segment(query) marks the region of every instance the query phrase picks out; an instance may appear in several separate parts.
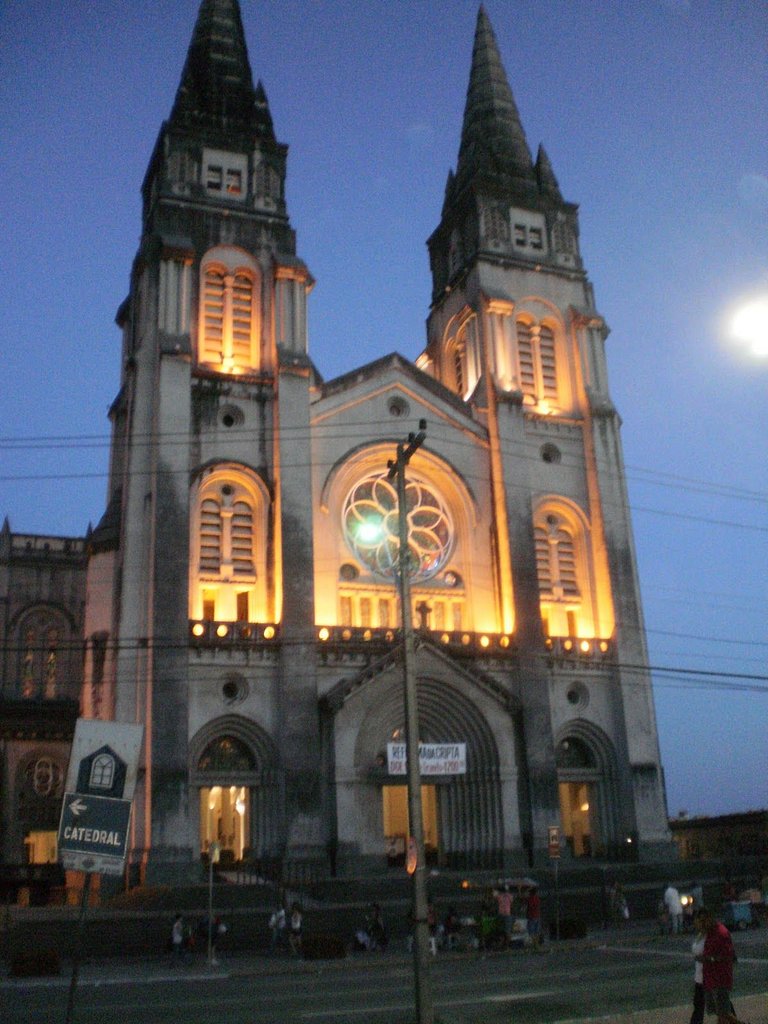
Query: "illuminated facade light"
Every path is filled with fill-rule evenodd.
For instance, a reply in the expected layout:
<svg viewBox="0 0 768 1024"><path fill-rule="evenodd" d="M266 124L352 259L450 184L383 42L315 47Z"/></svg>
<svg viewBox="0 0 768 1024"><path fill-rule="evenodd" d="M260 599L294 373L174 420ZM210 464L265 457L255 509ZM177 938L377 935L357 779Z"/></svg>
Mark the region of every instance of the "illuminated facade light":
<svg viewBox="0 0 768 1024"><path fill-rule="evenodd" d="M330 631L325 626L319 630L318 635L319 640L324 642L328 640L330 635Z"/></svg>
<svg viewBox="0 0 768 1024"><path fill-rule="evenodd" d="M564 641L563 646L564 650L569 651L573 650L573 641L569 638Z"/></svg>
<svg viewBox="0 0 768 1024"><path fill-rule="evenodd" d="M481 635L479 642L481 647L486 648L489 646L490 642L488 635Z"/></svg>
<svg viewBox="0 0 768 1024"><path fill-rule="evenodd" d="M370 629L366 629L363 634L363 639L366 641L370 641L372 637L372 633Z"/></svg>
<svg viewBox="0 0 768 1024"><path fill-rule="evenodd" d="M499 646L505 649L510 646L510 637L506 635L502 635L499 639Z"/></svg>
<svg viewBox="0 0 768 1024"><path fill-rule="evenodd" d="M270 625L265 628L263 634L265 639L270 640L274 638L275 634L275 630L274 626Z"/></svg>
<svg viewBox="0 0 768 1024"><path fill-rule="evenodd" d="M196 622L192 627L192 634L196 637L200 637L204 635L205 631L205 624L201 622Z"/></svg>
<svg viewBox="0 0 768 1024"><path fill-rule="evenodd" d="M461 641L464 646L469 645L471 641L471 637L468 633L464 633L461 638Z"/></svg>
<svg viewBox="0 0 768 1024"><path fill-rule="evenodd" d="M591 649L591 645L588 640L582 640L580 644L580 648L583 653L589 653Z"/></svg>
<svg viewBox="0 0 768 1024"><path fill-rule="evenodd" d="M599 648L602 653L606 653L609 648L609 643L605 640L601 640L599 644Z"/></svg>
<svg viewBox="0 0 768 1024"><path fill-rule="evenodd" d="M342 631L341 636L344 641L349 641L352 636L352 631L347 628Z"/></svg>
<svg viewBox="0 0 768 1024"><path fill-rule="evenodd" d="M440 639L443 644L447 644L450 642L450 638L449 634L445 633L443 633L440 638Z"/></svg>
<svg viewBox="0 0 768 1024"><path fill-rule="evenodd" d="M229 632L229 628L225 623L220 623L216 628L216 634L219 638L223 638L227 636Z"/></svg>

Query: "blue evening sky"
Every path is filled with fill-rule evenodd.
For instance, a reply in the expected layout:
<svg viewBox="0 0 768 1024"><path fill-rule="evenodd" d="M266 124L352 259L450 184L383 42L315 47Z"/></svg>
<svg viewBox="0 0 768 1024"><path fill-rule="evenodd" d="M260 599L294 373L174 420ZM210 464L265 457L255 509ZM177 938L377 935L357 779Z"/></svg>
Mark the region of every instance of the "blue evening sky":
<svg viewBox="0 0 768 1024"><path fill-rule="evenodd" d="M582 250L600 310L611 328L608 350L613 398L620 412L651 658L670 813L721 813L768 807L768 461L766 450L768 359L749 359L729 341L724 324L737 301L768 292L768 80L766 72L768 4L759 0L485 0L532 151L543 141L566 199L580 203ZM4 255L0 284L0 511L15 531L79 535L104 511L108 449L107 409L118 387L119 334L112 320L124 296L140 230L139 189L160 124L170 112L198 7L197 0L3 0L0 4L0 220ZM241 0L253 72L265 85L279 140L289 144L288 203L300 253L318 281L310 300L310 351L326 380L395 349L412 358L422 350L431 289L425 240L438 224L446 176L456 160L477 8L473 0Z"/></svg>

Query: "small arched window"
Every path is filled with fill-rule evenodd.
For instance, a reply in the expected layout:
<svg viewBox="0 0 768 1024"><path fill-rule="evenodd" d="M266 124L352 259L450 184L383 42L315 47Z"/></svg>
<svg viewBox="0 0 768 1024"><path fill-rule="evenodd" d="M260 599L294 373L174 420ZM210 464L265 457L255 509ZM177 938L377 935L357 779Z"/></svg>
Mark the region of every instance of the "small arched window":
<svg viewBox="0 0 768 1024"><path fill-rule="evenodd" d="M553 514L549 514L543 523L535 527L535 535L537 567L540 595L549 597L578 599L580 597L574 537L561 518Z"/></svg>

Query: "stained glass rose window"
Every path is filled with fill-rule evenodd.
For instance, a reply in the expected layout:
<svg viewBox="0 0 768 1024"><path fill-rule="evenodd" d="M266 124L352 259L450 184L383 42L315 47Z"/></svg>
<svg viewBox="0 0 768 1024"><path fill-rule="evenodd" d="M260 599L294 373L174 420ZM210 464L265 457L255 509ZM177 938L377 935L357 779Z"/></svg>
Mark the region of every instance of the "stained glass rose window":
<svg viewBox="0 0 768 1024"><path fill-rule="evenodd" d="M396 481L388 479L386 472L370 475L357 483L348 495L343 507L342 522L345 539L351 551L373 574L392 579L397 571L399 558L399 525ZM406 500L411 578L415 580L428 580L444 567L451 553L454 535L453 523L444 502L431 486L415 478L409 478L406 483Z"/></svg>

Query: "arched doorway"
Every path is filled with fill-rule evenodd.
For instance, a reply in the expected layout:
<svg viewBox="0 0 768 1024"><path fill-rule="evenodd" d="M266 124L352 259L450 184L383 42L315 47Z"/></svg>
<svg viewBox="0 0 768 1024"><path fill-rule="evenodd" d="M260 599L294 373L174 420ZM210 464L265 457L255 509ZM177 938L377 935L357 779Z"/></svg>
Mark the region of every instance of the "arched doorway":
<svg viewBox="0 0 768 1024"><path fill-rule="evenodd" d="M422 784L422 805L428 858L442 867L456 869L501 866L503 850L503 818L498 745L487 720L477 705L458 689L442 680L419 677L417 685L421 743L466 743L466 773L433 777ZM389 741L402 742L404 738L404 710L400 680L377 691L377 698L361 723L355 749L356 775L367 783L358 787L359 813L371 823L371 839L390 864L400 864L408 825L405 777L388 775L386 753Z"/></svg>
<svg viewBox="0 0 768 1024"><path fill-rule="evenodd" d="M617 831L617 813L615 787L615 771L613 750L607 738L597 728L584 723L571 725L557 743L556 754L561 821L566 842L573 856L577 858L604 857L615 846Z"/></svg>
<svg viewBox="0 0 768 1024"><path fill-rule="evenodd" d="M278 858L281 848L279 823L276 754L272 740L256 724L240 716L230 715L214 721L202 728L189 744L192 764L191 780L198 793L200 852L206 856L213 841L220 844L222 865Z"/></svg>

